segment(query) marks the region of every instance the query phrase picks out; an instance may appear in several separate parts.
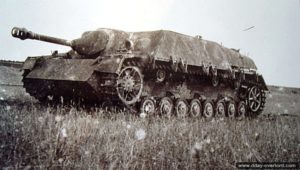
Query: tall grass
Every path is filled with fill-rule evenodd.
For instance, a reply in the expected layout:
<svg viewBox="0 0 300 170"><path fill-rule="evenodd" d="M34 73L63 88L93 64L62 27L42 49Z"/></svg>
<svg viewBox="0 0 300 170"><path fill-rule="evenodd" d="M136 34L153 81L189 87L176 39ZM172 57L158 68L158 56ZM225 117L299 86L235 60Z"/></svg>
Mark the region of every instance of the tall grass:
<svg viewBox="0 0 300 170"><path fill-rule="evenodd" d="M92 112L74 108L52 107L40 107L35 105L17 106L0 105L0 166L10 168L47 168L54 169L58 168L125 169L181 169L218 168L234 168L236 162L279 161L299 161L300 149L300 137L299 132L300 128L299 117L260 117L255 119L238 121L221 118L208 121L204 119L151 117L142 118L126 112L112 112L101 109L96 109Z"/></svg>

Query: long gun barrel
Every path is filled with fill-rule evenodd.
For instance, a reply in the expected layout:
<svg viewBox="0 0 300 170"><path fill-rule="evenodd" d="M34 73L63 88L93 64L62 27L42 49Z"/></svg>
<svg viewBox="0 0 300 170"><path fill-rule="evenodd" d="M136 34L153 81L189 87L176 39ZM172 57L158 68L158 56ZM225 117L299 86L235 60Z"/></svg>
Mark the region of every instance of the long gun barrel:
<svg viewBox="0 0 300 170"><path fill-rule="evenodd" d="M58 44L72 47L72 45L71 41L69 41L62 39L49 36L47 36L35 33L27 30L28 29L22 28L14 27L11 32L12 36L18 38L22 40L29 39L44 41L46 42Z"/></svg>
<svg viewBox="0 0 300 170"><path fill-rule="evenodd" d="M52 43L68 46L75 50L78 54L91 56L92 55L96 55L100 52L104 50L107 44L109 39L109 35L106 32L102 31L91 31L84 34L83 34L81 38L75 39L71 41L68 41L64 39L38 34L27 30L28 29L22 28L14 27L11 31L12 36L18 38L22 40L29 39L38 40L47 42Z"/></svg>

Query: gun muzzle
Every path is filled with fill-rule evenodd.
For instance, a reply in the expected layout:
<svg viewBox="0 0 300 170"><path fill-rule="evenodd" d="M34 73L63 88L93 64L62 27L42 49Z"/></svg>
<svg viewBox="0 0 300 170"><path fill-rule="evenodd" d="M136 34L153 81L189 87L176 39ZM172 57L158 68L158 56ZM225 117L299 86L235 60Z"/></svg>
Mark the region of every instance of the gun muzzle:
<svg viewBox="0 0 300 170"><path fill-rule="evenodd" d="M13 37L18 38L22 40L29 39L27 38L32 39L33 39L32 36L32 32L29 32L27 29L23 28L14 27L11 32L11 33Z"/></svg>

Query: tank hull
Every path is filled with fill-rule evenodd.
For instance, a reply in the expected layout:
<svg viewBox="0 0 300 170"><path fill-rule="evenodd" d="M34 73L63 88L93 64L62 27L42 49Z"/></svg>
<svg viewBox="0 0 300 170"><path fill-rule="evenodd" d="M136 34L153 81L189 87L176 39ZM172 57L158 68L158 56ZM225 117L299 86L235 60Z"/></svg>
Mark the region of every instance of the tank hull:
<svg viewBox="0 0 300 170"><path fill-rule="evenodd" d="M25 89L33 96L42 101L51 100L59 100L79 102L98 103L108 99L113 100L117 100L116 90L115 89L114 84L117 74L112 71L112 67L98 69L98 64L95 64L95 60L91 59L74 60L70 59L49 59L45 60L41 58L36 58L34 62L32 58L23 65L28 67L24 69L23 81ZM34 67L28 69L29 62L34 63ZM87 68L82 69L83 66Z"/></svg>
<svg viewBox="0 0 300 170"><path fill-rule="evenodd" d="M258 72L253 60L239 53L239 50L230 49L214 42L169 31L164 30L144 32L127 32L110 29L101 29L84 33L81 38L69 42L64 40L37 34L21 29L14 29L13 36L23 39L29 38L71 46L72 50L66 53L59 54L55 52L50 56L30 57L25 61L23 68L24 72L23 80L26 91L41 101L49 100L82 102L87 103L100 103L107 102L120 103L143 113L166 115L174 114L179 115L203 116L209 118L218 115L233 117L241 117L247 115L257 115L262 112L265 104L265 93L268 89L262 76Z"/></svg>

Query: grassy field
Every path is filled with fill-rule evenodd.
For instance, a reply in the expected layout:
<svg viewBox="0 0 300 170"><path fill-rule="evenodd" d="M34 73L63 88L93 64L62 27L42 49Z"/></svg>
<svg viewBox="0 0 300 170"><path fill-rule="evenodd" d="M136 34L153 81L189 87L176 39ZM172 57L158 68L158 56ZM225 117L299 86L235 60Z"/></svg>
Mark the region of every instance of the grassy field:
<svg viewBox="0 0 300 170"><path fill-rule="evenodd" d="M270 92L266 93L267 99L266 107L262 115L257 118L238 121L221 118L211 120L184 118L147 117L143 118L128 112L120 112L97 109L90 111L75 108L55 107L47 107L39 105L36 100L30 97L21 86L21 73L18 69L0 66L0 168L9 169L114 169L204 169L233 169L237 162L280 162L284 161L291 162L299 161L300 149L300 89L269 86Z"/></svg>
<svg viewBox="0 0 300 170"><path fill-rule="evenodd" d="M299 161L300 149L300 124L299 117L283 116L263 116L250 120L231 120L224 118L210 120L185 118L181 119L175 117L169 118L158 117L144 118L125 112L112 113L99 108L91 112L74 108L52 107L44 107L37 105L8 105L2 104L0 110L0 167L21 169L26 168L47 168L54 169L58 168L99 169L198 169L202 167L211 168L234 168L236 162L279 161Z"/></svg>

